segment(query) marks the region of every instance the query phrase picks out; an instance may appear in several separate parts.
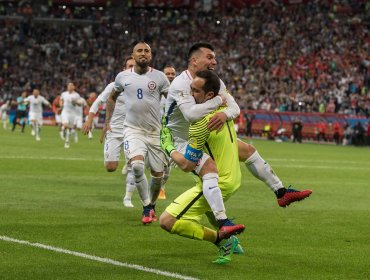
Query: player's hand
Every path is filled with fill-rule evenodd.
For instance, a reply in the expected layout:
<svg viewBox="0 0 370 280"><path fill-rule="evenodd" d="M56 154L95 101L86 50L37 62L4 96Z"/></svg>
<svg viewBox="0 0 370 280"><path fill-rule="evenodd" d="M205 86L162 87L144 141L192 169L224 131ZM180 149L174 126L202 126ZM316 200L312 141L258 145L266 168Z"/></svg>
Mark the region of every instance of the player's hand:
<svg viewBox="0 0 370 280"><path fill-rule="evenodd" d="M103 143L106 135L107 131L111 131L111 129L110 124L105 124L102 130L102 131L100 139L100 143Z"/></svg>
<svg viewBox="0 0 370 280"><path fill-rule="evenodd" d="M225 113L223 112L218 112L210 119L208 124L208 128L210 131L217 130L218 133L222 128L227 119L227 117Z"/></svg>
<svg viewBox="0 0 370 280"><path fill-rule="evenodd" d="M92 128L92 121L87 120L83 125L82 130L83 134L86 135L87 135Z"/></svg>
<svg viewBox="0 0 370 280"><path fill-rule="evenodd" d="M170 156L171 152L176 149L175 148L173 142L173 138L171 133L169 129L166 127L162 127L160 135L160 140L161 148L165 151L168 156Z"/></svg>

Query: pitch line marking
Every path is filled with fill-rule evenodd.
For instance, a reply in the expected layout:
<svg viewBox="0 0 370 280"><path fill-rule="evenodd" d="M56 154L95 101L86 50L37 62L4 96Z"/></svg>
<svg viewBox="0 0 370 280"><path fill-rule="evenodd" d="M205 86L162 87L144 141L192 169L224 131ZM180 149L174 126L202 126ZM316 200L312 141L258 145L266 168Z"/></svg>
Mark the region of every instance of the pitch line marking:
<svg viewBox="0 0 370 280"><path fill-rule="evenodd" d="M349 165L343 166L332 166L312 165L318 163L339 164L343 163L339 161L334 161L325 160L327 161L307 160L283 159L271 158L267 158L267 161L278 162L283 162L283 164L277 164L276 167L287 168L298 168L321 169L344 170L362 170L369 171L370 167L363 167L347 166ZM89 158L78 158L70 157L72 158L64 157L45 157L23 156L0 156L0 159L24 159L51 160L74 161L97 161L101 162L103 159ZM295 165L285 164L288 162L292 162L303 163L303 164L299 165ZM346 164L360 164L357 162L352 162L346 162ZM304 163L311 163L306 165Z"/></svg>
<svg viewBox="0 0 370 280"><path fill-rule="evenodd" d="M44 249L56 252L61 253L67 254L83 258L99 262L113 265L137 270L155 274L169 277L177 279L190 280L200 280L197 278L192 277L170 272L160 270L146 267L139 265L132 264L128 263L125 263L108 258L104 258L79 252L69 250L61 248L51 246L39 243L33 243L28 241L16 239L6 236L0 236L0 240L15 243L21 244L25 245Z"/></svg>

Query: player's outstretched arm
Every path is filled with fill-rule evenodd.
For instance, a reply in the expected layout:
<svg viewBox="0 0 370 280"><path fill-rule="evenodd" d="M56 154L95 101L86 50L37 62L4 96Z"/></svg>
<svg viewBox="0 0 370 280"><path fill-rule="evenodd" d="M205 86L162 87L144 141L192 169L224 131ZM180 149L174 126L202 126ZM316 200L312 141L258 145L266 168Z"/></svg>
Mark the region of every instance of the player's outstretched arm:
<svg viewBox="0 0 370 280"><path fill-rule="evenodd" d="M105 102L102 98L102 94L100 94L90 107L87 119L83 126L82 130L85 135L87 135L92 128L93 124L93 120L95 115L99 110L99 106L103 103Z"/></svg>
<svg viewBox="0 0 370 280"><path fill-rule="evenodd" d="M196 104L194 99L191 95L187 95L189 96L180 97L180 99L177 103L181 112L186 120L191 123L197 121L211 112L217 109L222 105L224 101L222 97L218 96L217 98L213 98L201 104Z"/></svg>
<svg viewBox="0 0 370 280"><path fill-rule="evenodd" d="M100 138L100 142L103 143L105 136L105 135L107 131L111 131L110 123L113 113L116 101L119 94L119 92L117 92L113 89L107 101L106 106L106 111L104 127L103 126L102 133Z"/></svg>
<svg viewBox="0 0 370 280"><path fill-rule="evenodd" d="M84 135L87 135L92 128L93 121L95 114L96 113L89 112L86 122L83 124L82 131Z"/></svg>

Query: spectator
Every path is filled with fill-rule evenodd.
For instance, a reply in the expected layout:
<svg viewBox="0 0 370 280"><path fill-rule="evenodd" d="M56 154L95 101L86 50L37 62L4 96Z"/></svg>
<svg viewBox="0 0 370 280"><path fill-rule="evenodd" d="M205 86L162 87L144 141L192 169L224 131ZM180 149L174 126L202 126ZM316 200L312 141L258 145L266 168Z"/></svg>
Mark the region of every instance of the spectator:
<svg viewBox="0 0 370 280"><path fill-rule="evenodd" d="M336 120L333 125L333 129L334 133L333 134L333 139L337 145L339 145L341 141L340 132L340 125Z"/></svg>
<svg viewBox="0 0 370 280"><path fill-rule="evenodd" d="M353 129L353 144L357 146L361 146L365 145L365 130L361 122L357 122Z"/></svg>
<svg viewBox="0 0 370 280"><path fill-rule="evenodd" d="M297 140L298 143L302 143L302 131L303 125L301 121L298 117L295 117L293 122L292 125L293 142L294 144Z"/></svg>
<svg viewBox="0 0 370 280"><path fill-rule="evenodd" d="M346 124L344 127L343 144L344 146L351 145L352 143L353 134L353 130L349 124Z"/></svg>
<svg viewBox="0 0 370 280"><path fill-rule="evenodd" d="M1 19L0 36L0 102L15 97L17 92L36 87L47 94L50 101L62 90L61 85L72 79L82 94L101 90L119 71L116 61L122 61L133 43L138 38L147 38L158 51L153 56L153 66L162 70L169 60L176 69L184 69L185 50L195 41L209 41L216 46L219 59L218 72L230 86L229 90L244 109L261 109L274 111L333 112L369 117L369 44L365 43L369 33L367 1L347 1L346 13L333 9L334 1L316 1L305 4L284 6L264 5L253 8L248 7L235 10L230 3L222 12L216 10L207 12L197 9L167 9L163 8L127 9L123 0L120 8L113 6L103 8L70 6L65 8L51 4L39 4L40 1L19 1L20 5L4 5L4 15L20 15L24 20L18 21ZM68 25L63 29L55 19L77 20L85 24ZM39 16L55 20L46 25L38 23ZM168 42L176 42L176 48L168 48ZM216 17L220 24L214 24Z"/></svg>
<svg viewBox="0 0 370 280"><path fill-rule="evenodd" d="M246 123L245 134L247 137L251 137L253 136L252 133L252 127L253 121L255 117L255 115L250 113L246 113L248 114L245 114L245 121Z"/></svg>

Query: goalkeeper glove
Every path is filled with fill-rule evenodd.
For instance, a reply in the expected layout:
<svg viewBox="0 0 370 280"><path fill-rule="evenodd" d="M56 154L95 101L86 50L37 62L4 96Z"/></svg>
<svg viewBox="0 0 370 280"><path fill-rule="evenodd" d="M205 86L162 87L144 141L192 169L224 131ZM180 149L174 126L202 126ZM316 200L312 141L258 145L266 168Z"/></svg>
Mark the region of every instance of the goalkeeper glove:
<svg viewBox="0 0 370 280"><path fill-rule="evenodd" d="M168 156L170 156L172 151L176 150L174 146L173 141L172 135L170 131L167 127L162 127L161 131L160 140L161 148L165 151Z"/></svg>

